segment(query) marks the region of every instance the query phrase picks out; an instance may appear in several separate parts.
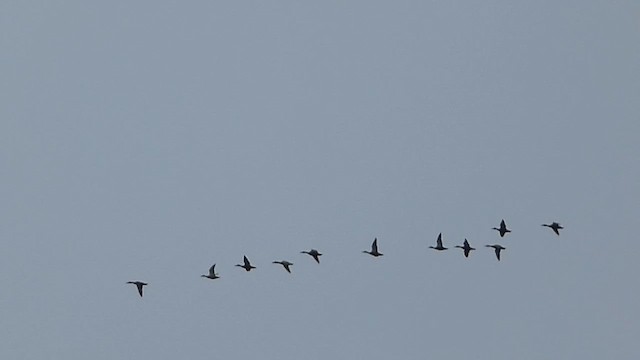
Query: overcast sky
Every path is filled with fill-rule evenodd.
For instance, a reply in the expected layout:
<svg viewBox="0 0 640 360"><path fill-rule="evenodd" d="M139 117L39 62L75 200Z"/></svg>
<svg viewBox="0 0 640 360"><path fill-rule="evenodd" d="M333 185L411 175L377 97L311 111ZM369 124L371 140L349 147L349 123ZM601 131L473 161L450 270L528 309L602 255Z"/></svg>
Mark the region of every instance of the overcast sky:
<svg viewBox="0 0 640 360"><path fill-rule="evenodd" d="M640 245L637 229L640 206L640 3L636 1L259 1L1 1L0 13L0 358L18 359L637 359L640 334ZM459 248L440 252L429 249L439 232L450 249L467 238L476 249L467 260ZM378 259L362 253L376 236L383 256ZM504 218L513 232L502 239L492 228ZM246 254L258 268L249 273L235 266ZM221 278L214 281L199 277L215 262ZM553 221L566 226L559 237L540 224ZM148 281L143 299L126 281ZM319 265L301 251L313 248L324 254ZM486 243L506 246L499 263ZM293 262L292 275L270 261L283 259Z"/></svg>

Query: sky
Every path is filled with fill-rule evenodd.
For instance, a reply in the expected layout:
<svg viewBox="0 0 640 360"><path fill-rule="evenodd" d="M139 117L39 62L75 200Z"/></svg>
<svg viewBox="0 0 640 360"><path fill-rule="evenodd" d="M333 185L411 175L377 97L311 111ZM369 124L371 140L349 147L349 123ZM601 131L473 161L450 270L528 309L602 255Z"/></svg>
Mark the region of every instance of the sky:
<svg viewBox="0 0 640 360"><path fill-rule="evenodd" d="M640 216L640 4L636 1L285 1L8 1L0 3L0 349L4 359L406 359L637 359L640 334L637 221ZM466 259L457 248L465 238L477 249ZM375 237L384 256L377 258L364 254ZM257 268L249 273L234 266L247 255ZM504 218L512 232L501 239L493 229ZM540 224L554 221L565 226L559 237ZM319 265L301 251L313 248L324 254ZM441 232L447 252L428 249ZM148 282L143 299L127 281ZM486 243L506 246L499 263ZM200 278L214 262L221 279ZM271 261L293 261L291 275Z"/></svg>

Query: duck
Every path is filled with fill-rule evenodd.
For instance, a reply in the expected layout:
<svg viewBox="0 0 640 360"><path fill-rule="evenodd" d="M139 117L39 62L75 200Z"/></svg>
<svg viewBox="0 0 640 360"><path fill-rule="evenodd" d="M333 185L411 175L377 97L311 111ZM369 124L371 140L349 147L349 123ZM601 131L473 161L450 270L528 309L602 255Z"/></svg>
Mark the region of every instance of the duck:
<svg viewBox="0 0 640 360"><path fill-rule="evenodd" d="M549 227L550 228L559 236L559 229L563 229L563 227L557 222L553 222L550 224L542 224L541 226Z"/></svg>
<svg viewBox="0 0 640 360"><path fill-rule="evenodd" d="M273 261L274 264L280 264L284 267L287 272L291 273L290 266L294 264L290 262L285 260L281 260L283 261Z"/></svg>
<svg viewBox="0 0 640 360"><path fill-rule="evenodd" d="M499 231L501 237L504 237L505 234L511 232L511 230L507 229L504 219L503 218L500 224L500 228L495 228L497 227L491 228L498 231Z"/></svg>
<svg viewBox="0 0 640 360"><path fill-rule="evenodd" d="M494 248L496 256L498 260L499 262L500 260L500 254L501 250L507 249L506 248L500 245L496 244L492 245L486 245L486 247L490 247Z"/></svg>
<svg viewBox="0 0 640 360"><path fill-rule="evenodd" d="M149 284L139 281L128 281L127 284L132 284L136 285L140 297L143 297L143 286L145 286Z"/></svg>
<svg viewBox="0 0 640 360"><path fill-rule="evenodd" d="M246 256L245 255L243 259L244 263L243 265L239 264L234 265L245 269L248 272L252 270L250 269L254 269L257 267L252 266L250 262Z"/></svg>
<svg viewBox="0 0 640 360"><path fill-rule="evenodd" d="M371 255L375 257L383 256L383 254L378 251L377 240L377 238L374 238L374 240L371 246L371 251L368 251L364 250L363 253L366 253Z"/></svg>
<svg viewBox="0 0 640 360"><path fill-rule="evenodd" d="M216 272L215 274L215 268L216 264L214 264L210 267L209 272L209 274L207 275L201 275L201 277L205 277L213 280L216 279L220 278Z"/></svg>
<svg viewBox="0 0 640 360"><path fill-rule="evenodd" d="M320 253L315 249L311 249L310 251L301 251L301 253L307 254L313 257L318 264L320 263L319 261L319 257L323 255Z"/></svg>
<svg viewBox="0 0 640 360"><path fill-rule="evenodd" d="M464 256L467 257L469 256L470 251L475 250L476 250L475 248L471 247L467 239L465 238L463 245L463 246L458 245L454 247L456 248L460 248L464 250Z"/></svg>
<svg viewBox="0 0 640 360"><path fill-rule="evenodd" d="M442 242L442 234L440 233L436 241L437 243L436 247L430 246L428 247L435 250L443 251L441 250L447 250L448 248L443 247Z"/></svg>

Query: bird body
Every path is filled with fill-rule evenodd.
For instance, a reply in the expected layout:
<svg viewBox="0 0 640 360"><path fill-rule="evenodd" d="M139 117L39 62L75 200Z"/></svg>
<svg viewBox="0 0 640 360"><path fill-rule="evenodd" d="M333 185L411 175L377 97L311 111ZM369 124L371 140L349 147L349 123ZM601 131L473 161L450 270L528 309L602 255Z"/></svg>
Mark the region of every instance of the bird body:
<svg viewBox="0 0 640 360"><path fill-rule="evenodd" d="M375 238L373 242L371 247L371 251L368 251L364 250L363 253L367 253L375 257L377 257L384 255L378 251L377 240L377 238Z"/></svg>
<svg viewBox="0 0 640 360"><path fill-rule="evenodd" d="M256 267L251 265L251 264L247 257L245 256L244 255L243 262L245 262L241 265L242 264L236 264L235 266L241 267L245 269L248 272L252 270L250 269L255 269Z"/></svg>
<svg viewBox="0 0 640 360"><path fill-rule="evenodd" d="M443 251L441 250L446 250L449 248L443 247L442 240L442 235L441 233L438 235L436 247L430 246L428 247L435 250L436 250Z"/></svg>
<svg viewBox="0 0 640 360"><path fill-rule="evenodd" d="M503 247L500 245L496 244L494 245L486 245L486 247L490 247L494 248L496 256L498 260L499 262L500 260L500 254L501 250L507 249Z"/></svg>
<svg viewBox="0 0 640 360"><path fill-rule="evenodd" d="M504 237L505 234L511 232L511 230L507 229L504 219L503 218L500 224L500 228L497 228L495 227L491 229L497 230L500 234L501 237Z"/></svg>
<svg viewBox="0 0 640 360"><path fill-rule="evenodd" d="M469 256L470 251L475 250L476 250L475 248L471 247L467 239L465 239L464 242L463 246L457 245L456 248L460 248L464 250L464 256L467 257Z"/></svg>
<svg viewBox="0 0 640 360"><path fill-rule="evenodd" d="M273 261L274 264L279 264L283 266L287 272L291 273L290 266L294 264L290 262L285 260L281 260L283 261Z"/></svg>
<svg viewBox="0 0 640 360"><path fill-rule="evenodd" d="M143 295L143 286L149 285L148 284L143 282L137 281L128 281L127 284L132 284L136 285L138 292L141 298Z"/></svg>
<svg viewBox="0 0 640 360"><path fill-rule="evenodd" d="M559 235L559 229L563 229L563 227L557 222L553 222L550 224L542 224L542 226L548 227L552 229L559 237L560 233Z"/></svg>
<svg viewBox="0 0 640 360"><path fill-rule="evenodd" d="M220 278L216 272L215 274L215 268L216 264L213 264L209 270L209 274L205 275L201 275L201 277L205 277L213 280L216 279Z"/></svg>
<svg viewBox="0 0 640 360"><path fill-rule="evenodd" d="M313 257L317 263L321 263L319 261L319 257L323 255L317 251L318 250L312 249L309 251L301 251L301 253L307 254Z"/></svg>

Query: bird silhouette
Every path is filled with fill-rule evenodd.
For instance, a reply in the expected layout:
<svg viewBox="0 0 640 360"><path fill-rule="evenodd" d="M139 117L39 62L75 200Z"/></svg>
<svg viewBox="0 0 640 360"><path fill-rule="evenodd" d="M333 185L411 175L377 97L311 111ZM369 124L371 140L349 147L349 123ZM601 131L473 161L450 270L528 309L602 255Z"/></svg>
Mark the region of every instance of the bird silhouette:
<svg viewBox="0 0 640 360"><path fill-rule="evenodd" d="M294 264L285 260L281 260L283 261L273 261L274 264L280 264L284 267L287 272L291 273L290 266Z"/></svg>
<svg viewBox="0 0 640 360"><path fill-rule="evenodd" d="M143 295L143 286L149 285L148 284L143 282L137 281L128 281L127 284L132 284L136 285L138 292L141 298Z"/></svg>
<svg viewBox="0 0 640 360"><path fill-rule="evenodd" d="M494 248L496 256L498 260L499 262L500 260L500 254L501 250L507 249L503 247L500 245L496 244L494 245L486 245L486 247L490 247Z"/></svg>
<svg viewBox="0 0 640 360"><path fill-rule="evenodd" d="M441 250L447 250L448 248L443 247L442 242L442 234L440 233L436 241L437 244L436 247L430 246L428 247L435 250L443 251Z"/></svg>
<svg viewBox="0 0 640 360"><path fill-rule="evenodd" d="M216 279L220 278L216 272L215 274L215 268L216 264L214 264L210 267L209 272L209 274L207 275L201 275L201 277L205 277L213 280Z"/></svg>
<svg viewBox="0 0 640 360"><path fill-rule="evenodd" d="M548 227L552 229L559 237L560 233L559 235L559 229L563 229L563 228L559 223L555 222L554 222L550 224L542 224L542 226Z"/></svg>
<svg viewBox="0 0 640 360"><path fill-rule="evenodd" d="M319 257L323 255L316 250L314 249L309 250L311 251L301 251L301 253L307 254L313 257L318 264L319 262L320 264Z"/></svg>
<svg viewBox="0 0 640 360"><path fill-rule="evenodd" d="M476 250L475 248L471 247L467 239L465 239L464 242L463 246L457 245L456 248L460 248L464 250L464 256L467 257L469 256L470 251L475 250Z"/></svg>
<svg viewBox="0 0 640 360"><path fill-rule="evenodd" d="M245 269L248 272L252 270L250 269L254 269L257 267L252 266L250 262L246 256L245 255L243 259L244 263L243 265L239 264L234 265Z"/></svg>
<svg viewBox="0 0 640 360"><path fill-rule="evenodd" d="M371 246L371 251L368 251L364 250L363 253L367 253L375 257L377 257L384 255L378 251L377 240L377 238L375 238Z"/></svg>
<svg viewBox="0 0 640 360"><path fill-rule="evenodd" d="M504 219L503 219L500 224L500 228L495 228L497 227L491 228L498 231L499 231L501 237L504 237L505 234L511 232L511 230L507 229Z"/></svg>

